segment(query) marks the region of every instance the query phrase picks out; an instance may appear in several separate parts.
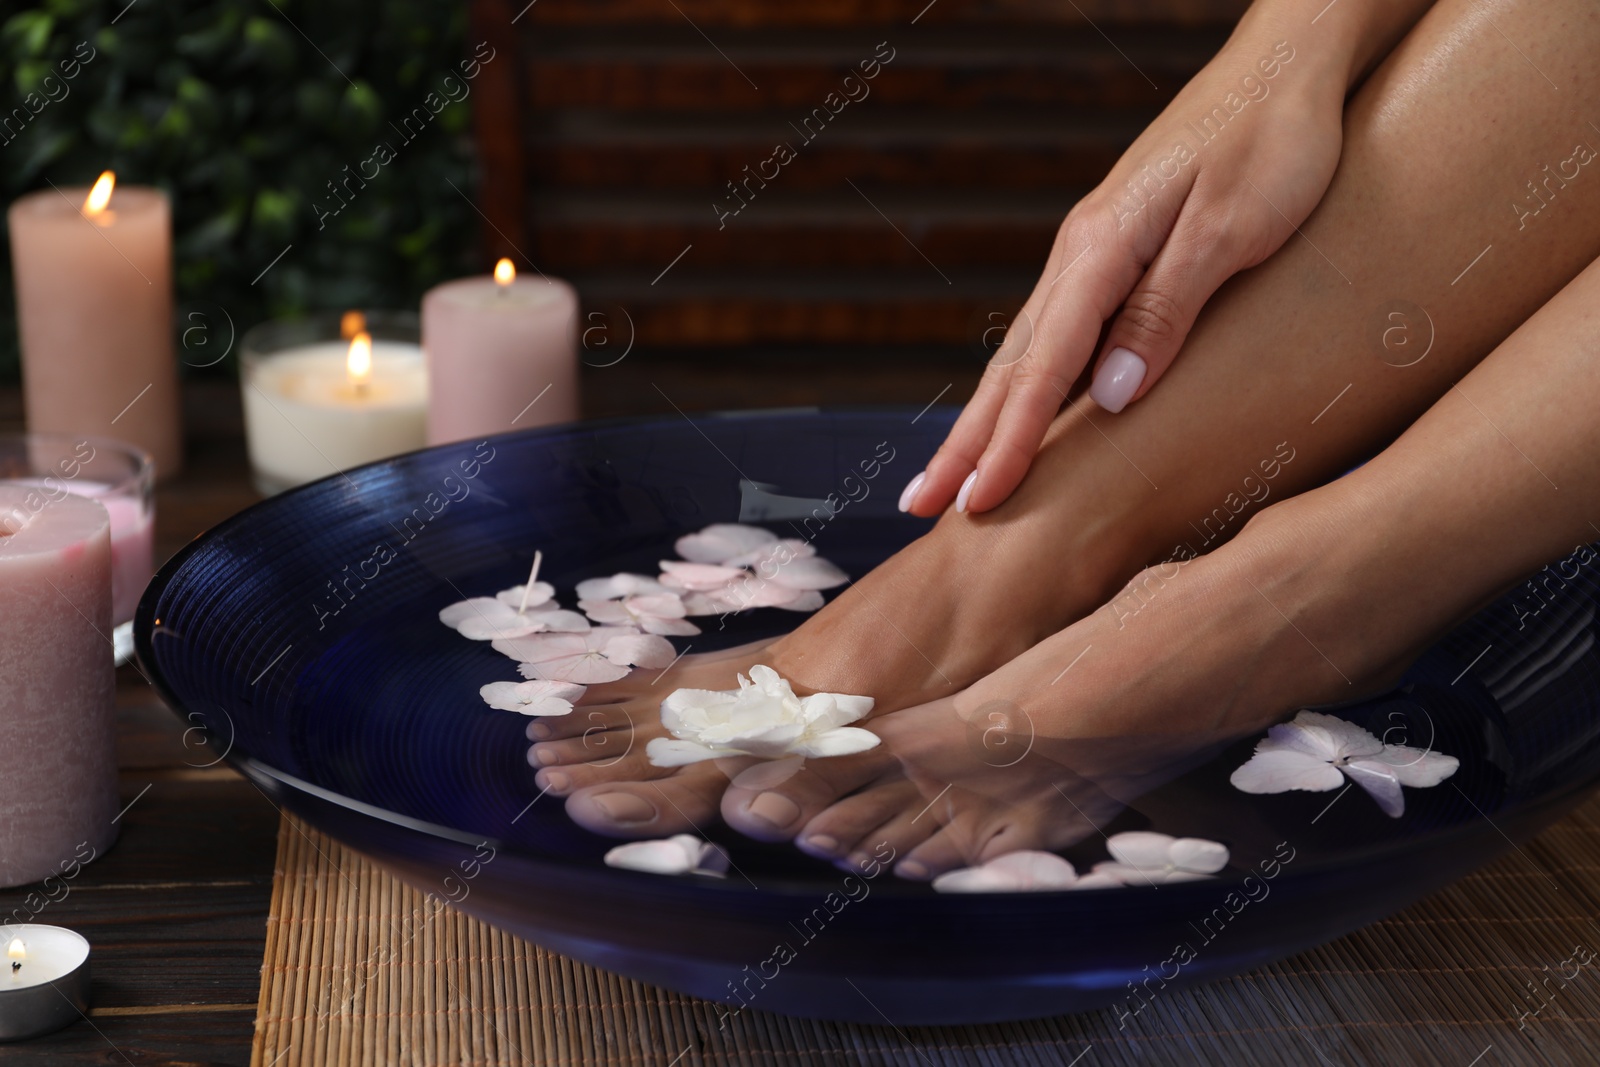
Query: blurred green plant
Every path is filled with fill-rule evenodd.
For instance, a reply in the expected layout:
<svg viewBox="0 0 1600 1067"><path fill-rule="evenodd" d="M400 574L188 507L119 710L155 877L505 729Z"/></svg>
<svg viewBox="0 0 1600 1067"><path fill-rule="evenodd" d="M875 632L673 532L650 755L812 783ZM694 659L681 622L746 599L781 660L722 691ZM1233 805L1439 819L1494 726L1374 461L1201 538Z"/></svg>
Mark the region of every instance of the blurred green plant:
<svg viewBox="0 0 1600 1067"><path fill-rule="evenodd" d="M477 214L461 194L474 190L469 98L447 103L409 140L395 127L449 78L462 83L467 5L419 0L44 0L0 21L0 189L7 203L33 189L90 183L105 168L116 170L118 181L163 187L173 199L175 293L179 311L224 309L239 332L268 318L356 306L413 307L426 287L470 269ZM10 255L0 283L0 381L17 380L17 343ZM345 183L382 140L392 146L394 159L364 183ZM232 373L232 357L217 367Z"/></svg>

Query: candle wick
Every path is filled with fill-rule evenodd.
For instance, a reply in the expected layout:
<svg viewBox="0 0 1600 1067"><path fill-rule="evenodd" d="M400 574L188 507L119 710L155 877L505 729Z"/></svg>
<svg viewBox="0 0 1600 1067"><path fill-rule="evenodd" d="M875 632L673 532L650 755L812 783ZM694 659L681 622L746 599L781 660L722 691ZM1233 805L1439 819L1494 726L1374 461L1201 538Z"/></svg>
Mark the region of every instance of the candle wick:
<svg viewBox="0 0 1600 1067"><path fill-rule="evenodd" d="M13 961L11 967L14 974L19 971L22 965L21 961Z"/></svg>
<svg viewBox="0 0 1600 1067"><path fill-rule="evenodd" d="M527 606L527 601L533 585L537 578L542 562L542 551L536 550L531 571L523 592L518 611L519 616L524 614Z"/></svg>

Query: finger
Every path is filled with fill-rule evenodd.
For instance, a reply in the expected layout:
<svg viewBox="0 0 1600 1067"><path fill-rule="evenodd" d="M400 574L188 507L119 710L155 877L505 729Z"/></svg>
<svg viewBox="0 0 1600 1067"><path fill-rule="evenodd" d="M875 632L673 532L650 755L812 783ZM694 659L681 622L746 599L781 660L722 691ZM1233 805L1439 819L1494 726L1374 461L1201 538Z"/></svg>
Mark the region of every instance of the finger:
<svg viewBox="0 0 1600 1067"><path fill-rule="evenodd" d="M951 504L963 483L975 469L979 458L992 437L996 421L1009 391L1014 366L1026 355L1033 335L1032 324L1039 298L1035 296L1020 310L1001 346L991 358L978 387L926 469L909 483L900 500L901 510L923 517L936 516Z"/></svg>
<svg viewBox="0 0 1600 1067"><path fill-rule="evenodd" d="M977 513L996 507L1013 492L1029 468L1048 429L1068 397L1071 386L1096 349L1103 323L1117 308L1144 268L1114 235L1103 244L1095 245L1052 286L1051 296L1035 324L1033 342L1027 357L1018 363L992 437L976 465L976 476L957 503L957 509Z"/></svg>
<svg viewBox="0 0 1600 1067"><path fill-rule="evenodd" d="M1187 209L1168 240L1124 302L1106 336L1090 390L1091 398L1108 412L1117 413L1150 390L1175 360L1202 307L1230 276L1249 265L1240 251L1246 244L1235 225L1219 225Z"/></svg>

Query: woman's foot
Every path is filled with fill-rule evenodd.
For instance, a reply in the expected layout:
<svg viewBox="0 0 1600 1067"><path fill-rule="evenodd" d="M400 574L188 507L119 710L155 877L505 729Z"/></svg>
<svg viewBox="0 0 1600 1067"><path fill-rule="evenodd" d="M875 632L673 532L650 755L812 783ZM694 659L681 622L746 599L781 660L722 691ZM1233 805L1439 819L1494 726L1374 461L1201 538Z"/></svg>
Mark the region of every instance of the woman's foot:
<svg viewBox="0 0 1600 1067"><path fill-rule="evenodd" d="M1375 635L1366 626L1360 600L1332 596L1316 582L1297 525L1274 516L1209 557L1145 571L1109 604L953 696L884 716L872 725L918 792L892 808L885 794L874 825L852 835L854 796L824 807L808 782L774 782L765 789L769 809L792 803L809 813L796 845L817 854L807 839L824 827L833 831L826 854L835 859L867 851L882 837L876 827L918 824L917 833L896 836L899 875L922 879L1021 849L1057 850L1097 833L1127 803L1298 707L1355 698L1391 682L1429 638L1426 634Z"/></svg>
<svg viewBox="0 0 1600 1067"><path fill-rule="evenodd" d="M1072 516L1074 494L1063 485L1049 501L1019 494L1013 505L977 519L956 513L852 586L793 632L777 640L701 656L686 656L664 672L640 671L616 683L594 686L570 716L531 721L529 758L541 789L568 798L568 814L591 831L620 836L653 836L690 830L715 820L727 781L754 761L731 758L679 768L656 768L645 753L649 740L667 736L660 719L660 701L677 688L728 690L756 663L772 666L802 693L828 691L873 696L877 715L957 692L1104 598L1140 542L1130 536L1108 552L1093 542L1107 526ZM800 825L752 797L721 809L731 823L757 837L788 839ZM855 788L894 764L868 755L820 761Z"/></svg>

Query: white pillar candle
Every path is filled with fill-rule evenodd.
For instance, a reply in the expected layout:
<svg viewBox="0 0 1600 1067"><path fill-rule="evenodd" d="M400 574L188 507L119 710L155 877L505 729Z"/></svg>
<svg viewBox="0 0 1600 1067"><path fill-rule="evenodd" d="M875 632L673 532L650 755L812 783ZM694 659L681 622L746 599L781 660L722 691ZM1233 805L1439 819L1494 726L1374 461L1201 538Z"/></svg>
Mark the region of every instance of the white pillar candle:
<svg viewBox="0 0 1600 1067"><path fill-rule="evenodd" d="M6 713L0 719L0 886L27 884L59 871L85 843L98 855L115 840L118 784L115 754L115 680L110 653L112 577L108 513L99 502L69 494L50 501L36 488L0 483L0 689Z"/></svg>
<svg viewBox="0 0 1600 1067"><path fill-rule="evenodd" d="M180 413L173 336L170 210L165 194L152 188L112 187L108 171L94 192L105 192L103 203L84 188L48 189L20 198L8 212L27 422L31 431L117 438L138 446L154 458L158 478L167 479L181 467Z"/></svg>
<svg viewBox="0 0 1600 1067"><path fill-rule="evenodd" d="M517 277L510 261L501 259L494 276L471 277L442 284L425 294L422 309L422 343L427 356L430 391L428 438L430 445L577 419L578 415L577 294L566 282L545 278Z"/></svg>
<svg viewBox="0 0 1600 1067"><path fill-rule="evenodd" d="M353 338L301 344L244 355L241 378L248 450L259 486L268 493L328 476L379 459L425 446L428 382L421 350L415 343L378 339L362 332Z"/></svg>

